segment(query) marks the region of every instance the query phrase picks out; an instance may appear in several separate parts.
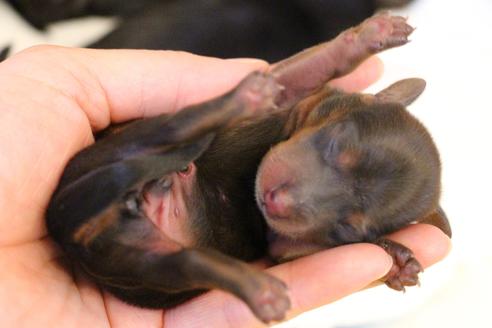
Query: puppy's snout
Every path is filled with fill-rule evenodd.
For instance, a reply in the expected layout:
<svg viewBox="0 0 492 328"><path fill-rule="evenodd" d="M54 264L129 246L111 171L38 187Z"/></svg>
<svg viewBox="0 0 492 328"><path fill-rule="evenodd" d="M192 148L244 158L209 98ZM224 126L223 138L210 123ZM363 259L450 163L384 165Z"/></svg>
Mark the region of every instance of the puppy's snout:
<svg viewBox="0 0 492 328"><path fill-rule="evenodd" d="M272 189L265 192L263 205L267 215L271 218L274 219L286 218L290 216L292 212L292 208L294 204L293 199L288 187L284 186Z"/></svg>

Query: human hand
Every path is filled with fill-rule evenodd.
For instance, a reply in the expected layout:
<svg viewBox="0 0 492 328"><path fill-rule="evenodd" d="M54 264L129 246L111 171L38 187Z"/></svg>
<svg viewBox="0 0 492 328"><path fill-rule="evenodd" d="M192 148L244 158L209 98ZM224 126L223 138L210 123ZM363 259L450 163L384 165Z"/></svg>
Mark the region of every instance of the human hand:
<svg viewBox="0 0 492 328"><path fill-rule="evenodd" d="M212 291L170 310L152 310L136 308L122 302L101 290L73 269L47 234L44 219L44 212L64 167L71 156L94 141L93 134L113 123L170 112L221 94L232 87L251 71L266 69L267 63L260 61L220 60L176 52L127 51L123 50L107 51L50 47L36 47L20 53L0 65L0 146L2 153L0 160L0 264L4 269L0 271L0 326L11 327L33 326L42 327L121 327L163 326L168 327L255 327L261 325L241 301L221 291ZM355 244L332 249L268 269L273 274L288 283L293 307L289 317L356 292L385 275L391 265L391 258L379 247L367 244ZM450 248L449 241L437 228L426 225L414 225L393 235L393 239L411 248L425 268L443 258ZM348 77L333 82L348 91L360 91L377 78L381 72L380 61L372 58Z"/></svg>

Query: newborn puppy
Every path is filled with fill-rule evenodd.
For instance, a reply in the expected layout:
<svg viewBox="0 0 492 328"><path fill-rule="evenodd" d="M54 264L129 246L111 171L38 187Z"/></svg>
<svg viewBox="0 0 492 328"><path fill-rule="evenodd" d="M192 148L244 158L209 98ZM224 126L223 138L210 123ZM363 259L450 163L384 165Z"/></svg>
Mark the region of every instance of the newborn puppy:
<svg viewBox="0 0 492 328"><path fill-rule="evenodd" d="M383 14L371 18L354 28L347 30L332 41L313 47L272 66L269 72L251 74L228 93L211 101L186 108L173 115L163 115L137 121L105 131L95 143L74 156L67 165L49 205L46 216L48 231L66 253L85 273L102 287L126 302L145 307L160 308L176 305L211 288L220 288L242 299L261 321L281 320L290 306L284 283L244 262L265 256L267 246L265 221L255 201L254 192L256 171L261 160L271 147L297 134L296 122L307 126L306 133L313 130L316 120L324 121L322 114L312 114L305 122L298 119L308 112L300 105L319 95L318 91L329 80L348 73L371 54L406 43L408 35L413 31L404 18ZM348 126L326 131L326 142L330 143L330 133L343 136L356 127ZM332 149L337 150L338 144L334 142ZM324 141L318 138L320 148ZM358 241L354 238L343 241Z"/></svg>
<svg viewBox="0 0 492 328"><path fill-rule="evenodd" d="M422 269L409 249L381 237L415 221L438 220L433 223L450 235L451 231L443 212L437 213L440 190L440 162L437 149L428 131L405 108L424 90L425 82L420 79L407 79L394 84L376 95L346 94L326 88L298 105L297 113L302 113L295 123L295 131L289 139L275 146L264 158L258 171L256 183L257 201L271 230L269 245L269 255L278 261L284 261L307 255L322 249L355 242L373 242L385 248L395 259L395 267L385 279L387 285L398 290L418 283L418 274Z"/></svg>

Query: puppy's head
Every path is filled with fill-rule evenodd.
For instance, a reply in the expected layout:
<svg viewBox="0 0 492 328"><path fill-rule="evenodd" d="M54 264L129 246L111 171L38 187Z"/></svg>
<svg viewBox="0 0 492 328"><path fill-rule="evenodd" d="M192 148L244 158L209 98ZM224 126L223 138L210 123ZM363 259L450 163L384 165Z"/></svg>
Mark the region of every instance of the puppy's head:
<svg viewBox="0 0 492 328"><path fill-rule="evenodd" d="M337 94L327 99L311 112L302 129L298 130L290 139L277 145L264 158L257 173L256 190L257 201L271 229L276 234L295 241L296 246L305 243L324 245L328 247L348 243L373 240L385 233L398 229L436 208L440 190L440 163L437 150L427 130L404 108L423 90L423 86L412 79L397 83L374 96ZM275 254L276 258L289 256L285 254Z"/></svg>

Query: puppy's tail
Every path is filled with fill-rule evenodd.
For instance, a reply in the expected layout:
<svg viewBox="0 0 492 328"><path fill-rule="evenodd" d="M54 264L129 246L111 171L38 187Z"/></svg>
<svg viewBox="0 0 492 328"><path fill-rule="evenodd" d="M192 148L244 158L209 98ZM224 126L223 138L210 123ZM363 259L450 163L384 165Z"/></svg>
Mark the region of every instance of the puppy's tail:
<svg viewBox="0 0 492 328"><path fill-rule="evenodd" d="M11 46L8 46L4 47L4 48L0 50L0 62L1 62L6 59L10 51Z"/></svg>

